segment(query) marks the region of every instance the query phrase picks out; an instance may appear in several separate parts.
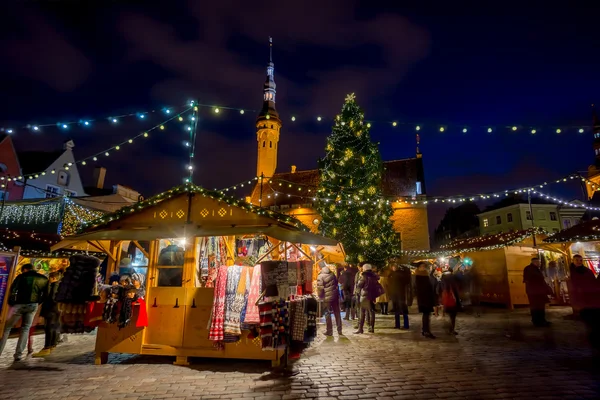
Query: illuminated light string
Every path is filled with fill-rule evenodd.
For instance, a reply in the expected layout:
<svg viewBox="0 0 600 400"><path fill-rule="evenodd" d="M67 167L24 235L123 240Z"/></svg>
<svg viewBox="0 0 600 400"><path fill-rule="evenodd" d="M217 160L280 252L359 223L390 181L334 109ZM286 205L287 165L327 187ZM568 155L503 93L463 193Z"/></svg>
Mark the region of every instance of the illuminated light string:
<svg viewBox="0 0 600 400"><path fill-rule="evenodd" d="M199 104L195 101L190 101L183 105L175 107L168 107L124 114L112 115L107 117L87 118L83 118L76 121L66 121L62 122L41 124L33 123L28 123L17 128L7 127L0 127L0 131L9 134L13 134L20 129L26 129L38 133L42 132L43 128L54 127L60 130L65 130L75 126L80 126L86 128L92 127L94 123L103 122L107 122L112 125L118 124L122 119L134 117L142 121L147 120L152 114L156 114L169 116L173 115L177 115L182 111L177 111L190 107L195 107L197 112L198 107L209 108L213 109L217 106L211 105Z"/></svg>
<svg viewBox="0 0 600 400"><path fill-rule="evenodd" d="M183 116L191 110L195 110L197 107L189 107L181 112L142 132L121 142L96 153L92 155L74 162L63 165L64 170L68 170L74 165L78 164L84 166L91 161L95 162L102 157L110 157L111 152L121 150L122 146L127 146L133 144L136 139L150 137L150 132L157 130L163 132L166 128L166 124L172 121L177 120L181 122L183 120ZM41 171L39 172L16 177L9 176L5 178L8 181L22 182L23 183L27 180L33 180L46 175L47 171ZM52 174L58 172L54 169L49 172ZM0 177L0 181L4 181L5 177ZM2 182L0 185L3 188L5 184Z"/></svg>

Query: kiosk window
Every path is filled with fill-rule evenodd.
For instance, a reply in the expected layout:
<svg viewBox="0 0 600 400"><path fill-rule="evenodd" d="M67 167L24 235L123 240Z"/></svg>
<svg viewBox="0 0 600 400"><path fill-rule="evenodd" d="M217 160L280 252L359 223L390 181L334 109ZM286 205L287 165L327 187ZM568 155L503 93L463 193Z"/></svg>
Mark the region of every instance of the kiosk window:
<svg viewBox="0 0 600 400"><path fill-rule="evenodd" d="M182 286L183 276L183 270L185 251L184 246L186 241L178 239L160 239L159 243L157 268L158 272L158 286L169 287Z"/></svg>

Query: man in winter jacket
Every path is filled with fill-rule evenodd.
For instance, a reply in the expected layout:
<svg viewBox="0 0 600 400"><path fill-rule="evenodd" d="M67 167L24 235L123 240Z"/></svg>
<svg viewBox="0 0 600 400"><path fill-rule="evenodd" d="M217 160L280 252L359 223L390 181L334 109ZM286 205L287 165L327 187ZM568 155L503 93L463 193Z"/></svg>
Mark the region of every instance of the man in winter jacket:
<svg viewBox="0 0 600 400"><path fill-rule="evenodd" d="M389 296L393 304L395 319L395 329L401 329L400 324L400 314L403 315L403 329L409 329L408 305L412 300L411 272L408 268L404 267L399 268L396 264L391 265L392 271L388 279Z"/></svg>
<svg viewBox="0 0 600 400"><path fill-rule="evenodd" d="M551 292L551 290L547 284L544 276L540 268L540 262L539 258L535 257L531 259L531 264L524 268L523 281L526 287L526 291L530 305L530 308L532 323L537 327L549 326L551 324L546 320L545 313L545 306L549 301L548 296Z"/></svg>
<svg viewBox="0 0 600 400"><path fill-rule="evenodd" d="M19 361L23 358L23 353L27 345L29 331L31 327L39 305L43 302L48 290L48 278L41 274L37 273L34 269L32 264L26 264L21 267L22 273L15 278L8 293L8 303L13 309L12 315L7 321L5 327L3 336L0 342L0 356L1 356L9 336L11 330L18 320L22 318L22 324L19 338L14 356L15 361Z"/></svg>
<svg viewBox="0 0 600 400"><path fill-rule="evenodd" d="M344 298L343 300L344 302L345 320L349 320L351 315L354 320L356 316L355 308L352 307L352 299L354 294L355 278L355 273L349 264L344 266L344 270L340 276L340 282Z"/></svg>
<svg viewBox="0 0 600 400"><path fill-rule="evenodd" d="M340 311L338 285L338 281L334 272L330 268L329 266L324 266L320 271L317 280L317 289L320 300L321 299L326 310L325 316L326 320L326 336L332 336L333 334L331 315L333 313L335 317L338 334L342 336L342 323Z"/></svg>
<svg viewBox="0 0 600 400"><path fill-rule="evenodd" d="M600 356L600 283L591 270L583 265L583 258L578 254L573 257L573 263L570 267L571 291L570 295L573 308L579 310L581 318L587 327L590 344Z"/></svg>
<svg viewBox="0 0 600 400"><path fill-rule="evenodd" d="M362 268L363 270L358 281L357 286L360 296L360 304L361 308L359 325L356 334L363 334L365 319L367 319L368 327L368 331L372 333L374 332L375 318L375 301L378 296L374 291L376 285L380 279L378 275L372 271L372 266L369 264L365 264Z"/></svg>
<svg viewBox="0 0 600 400"><path fill-rule="evenodd" d="M62 278L62 274L59 272L53 272L49 274L49 285L48 294L45 298L41 306L41 310L40 315L44 318L45 324L45 341L44 348L39 352L32 355L32 357L44 357L50 355L51 353L57 345L60 338L60 312L58 308L58 304L55 300L56 293L58 289L60 279Z"/></svg>

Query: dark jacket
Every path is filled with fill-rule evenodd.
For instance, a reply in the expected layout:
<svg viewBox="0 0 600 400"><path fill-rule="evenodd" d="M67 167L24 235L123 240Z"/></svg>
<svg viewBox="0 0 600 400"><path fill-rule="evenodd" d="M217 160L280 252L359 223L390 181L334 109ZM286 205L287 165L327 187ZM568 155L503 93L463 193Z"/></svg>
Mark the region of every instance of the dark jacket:
<svg viewBox="0 0 600 400"><path fill-rule="evenodd" d="M326 302L332 302L339 301L338 282L335 273L330 270L329 267L325 266L321 270L318 276L317 281L317 286L318 294L320 299Z"/></svg>
<svg viewBox="0 0 600 400"><path fill-rule="evenodd" d="M49 284L48 294L45 298L43 303L42 303L40 315L45 318L53 314L58 314L58 304L55 300L56 293L59 285L58 281Z"/></svg>
<svg viewBox="0 0 600 400"><path fill-rule="evenodd" d="M548 295L552 293L551 289L547 284L541 269L532 264L531 264L524 268L523 281L526 286L526 291L530 304L532 305L549 303Z"/></svg>
<svg viewBox="0 0 600 400"><path fill-rule="evenodd" d="M600 283L589 268L583 266L577 267L573 264L571 264L570 269L570 298L573 308L577 309L600 308Z"/></svg>
<svg viewBox="0 0 600 400"><path fill-rule="evenodd" d="M356 273L352 269L348 269L343 271L340 275L340 283L343 291L344 299L351 299L354 292L355 281L355 277Z"/></svg>
<svg viewBox="0 0 600 400"><path fill-rule="evenodd" d="M454 295L456 302L455 306L450 307L444 304L444 310L447 312L454 312L458 311L461 307L459 294L460 288L459 278L450 271L447 271L443 273L441 281L441 289L440 293L446 292L450 292Z"/></svg>
<svg viewBox="0 0 600 400"><path fill-rule="evenodd" d="M421 271L417 270L415 278L416 286L418 308L420 313L429 313L433 312L433 308L435 304L435 297L434 288L431 282L429 274L425 271Z"/></svg>
<svg viewBox="0 0 600 400"><path fill-rule="evenodd" d="M410 304L412 300L412 295L411 274L410 269L403 267L399 267L398 270L391 272L388 278L388 284L389 296L393 302L396 302Z"/></svg>
<svg viewBox="0 0 600 400"><path fill-rule="evenodd" d="M11 285L9 298L8 302L10 306L21 304L42 303L47 294L48 286L48 278L43 275L31 270L17 276Z"/></svg>
<svg viewBox="0 0 600 400"><path fill-rule="evenodd" d="M354 283L354 288L353 295L356 296L357 299L355 300L360 301L360 290L358 287L362 273L360 270L356 272L354 280L355 284Z"/></svg>
<svg viewBox="0 0 600 400"><path fill-rule="evenodd" d="M375 287L375 283L379 281L380 277L375 273L371 270L366 270L368 271L363 271L361 275L357 284L357 288L360 292L360 297L361 301L367 299L374 302L378 296L374 291Z"/></svg>

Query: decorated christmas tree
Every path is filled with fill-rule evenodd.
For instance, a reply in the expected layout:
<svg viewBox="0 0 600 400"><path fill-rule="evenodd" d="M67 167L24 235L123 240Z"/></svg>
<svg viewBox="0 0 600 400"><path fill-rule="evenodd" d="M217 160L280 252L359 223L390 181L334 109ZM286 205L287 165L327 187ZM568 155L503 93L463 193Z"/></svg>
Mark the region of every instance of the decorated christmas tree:
<svg viewBox="0 0 600 400"><path fill-rule="evenodd" d="M364 114L356 102L354 94L350 94L346 98L341 114L336 116L332 132L327 141L325 157L319 161L320 185L318 191L317 209L322 218L319 227L322 234L334 238L343 244L348 262L367 261L381 266L391 257L398 255L400 249L398 238L393 228L390 218L393 212L390 202L383 198L381 186L383 170L383 165L377 145L371 141L368 126L364 121Z"/></svg>

